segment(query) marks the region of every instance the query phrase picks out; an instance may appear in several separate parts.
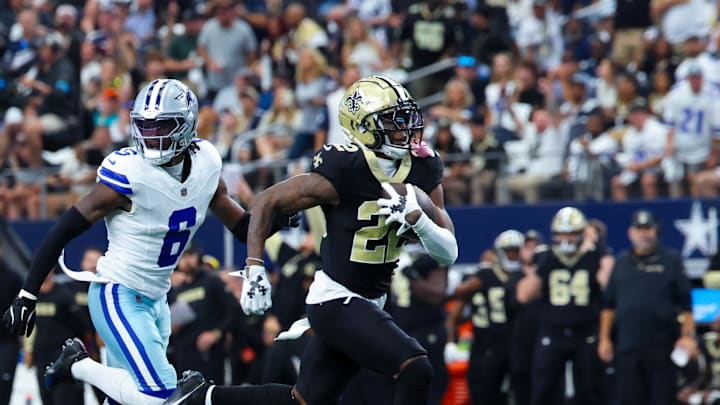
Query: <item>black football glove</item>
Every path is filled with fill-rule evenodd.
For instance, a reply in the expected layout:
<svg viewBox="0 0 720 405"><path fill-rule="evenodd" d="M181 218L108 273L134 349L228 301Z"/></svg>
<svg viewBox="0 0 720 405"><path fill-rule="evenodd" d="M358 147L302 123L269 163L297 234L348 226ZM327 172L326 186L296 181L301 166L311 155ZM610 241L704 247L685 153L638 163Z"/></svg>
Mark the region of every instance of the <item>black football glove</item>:
<svg viewBox="0 0 720 405"><path fill-rule="evenodd" d="M21 289L19 294L14 299L10 307L5 312L3 316L3 320L6 328L11 335L16 335L29 337L33 330L35 323L35 308L37 299L31 294Z"/></svg>

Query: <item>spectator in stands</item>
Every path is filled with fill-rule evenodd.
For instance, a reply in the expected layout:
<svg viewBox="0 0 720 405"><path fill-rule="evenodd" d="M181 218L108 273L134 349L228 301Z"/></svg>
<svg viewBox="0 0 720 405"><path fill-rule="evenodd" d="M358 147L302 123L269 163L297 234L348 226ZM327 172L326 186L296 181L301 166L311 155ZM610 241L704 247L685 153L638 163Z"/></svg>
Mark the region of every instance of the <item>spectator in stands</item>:
<svg viewBox="0 0 720 405"><path fill-rule="evenodd" d="M144 77L139 86L142 87L157 79L165 77L165 62L163 53L158 49L154 47L147 47L145 51L143 67Z"/></svg>
<svg viewBox="0 0 720 405"><path fill-rule="evenodd" d="M653 71L661 70L665 71L673 77L676 69L682 59L679 54L674 53L672 45L664 37L660 36L647 44L644 55L641 70L647 74L652 74Z"/></svg>
<svg viewBox="0 0 720 405"><path fill-rule="evenodd" d="M255 140L255 144L260 158L267 158L283 156L291 145L296 134L302 131L303 115L296 102L295 97L291 89L281 87L275 90L272 107L268 111L264 112L257 127L257 131L259 135Z"/></svg>
<svg viewBox="0 0 720 405"><path fill-rule="evenodd" d="M112 143L120 145L127 145L129 134L126 133L126 128L122 128L120 121L121 107L119 92L113 87L108 87L103 90L100 104L93 115L93 121L94 127L102 126L108 128L110 133Z"/></svg>
<svg viewBox="0 0 720 405"><path fill-rule="evenodd" d="M199 57L196 50L199 35L205 23L204 15L192 8L187 10L183 15L182 22L184 27L184 31L182 35L172 35L173 30L169 29L167 34L172 36L166 49L164 62L168 77L183 80L187 78L189 71L201 67L203 63L203 59Z"/></svg>
<svg viewBox="0 0 720 405"><path fill-rule="evenodd" d="M3 58L3 65L4 75L10 78L18 78L29 70L38 56L39 49L44 39L45 29L39 22L37 12L30 8L24 8L17 14L17 28L20 35L8 35L9 42ZM21 88L20 91L25 92L26 90Z"/></svg>
<svg viewBox="0 0 720 405"><path fill-rule="evenodd" d="M689 35L709 35L711 28L711 20L706 17L715 11L713 6L703 1L683 0L651 0L651 5L650 14L655 21L659 22L659 28L663 36L672 44L681 44Z"/></svg>
<svg viewBox="0 0 720 405"><path fill-rule="evenodd" d="M244 89L254 86L256 75L250 68L246 68L239 71L236 75L232 84L226 86L219 91L212 102L212 106L215 111L220 112L226 109L234 110L241 108L240 101L240 95Z"/></svg>
<svg viewBox="0 0 720 405"><path fill-rule="evenodd" d="M346 0L346 5L369 29L371 34L383 48L388 49L390 44L389 35L389 21L391 17L392 9L390 0Z"/></svg>
<svg viewBox="0 0 720 405"><path fill-rule="evenodd" d="M470 88L476 104L475 108L481 112L484 112L485 104L485 89L487 85L487 81L480 78L478 71L478 64L475 57L468 55L459 55L457 61L457 65L455 69L455 74L454 78L464 81Z"/></svg>
<svg viewBox="0 0 720 405"><path fill-rule="evenodd" d="M359 68L361 77L369 76L380 73L392 67L392 60L387 49L372 36L369 33L368 28L362 20L354 16L347 21L344 34L344 39L341 51L341 58L342 66L354 65Z"/></svg>
<svg viewBox="0 0 720 405"><path fill-rule="evenodd" d="M597 78L595 82L595 96L599 104L599 105L606 117L613 117L618 95L616 85L616 67L611 59L605 58L600 63L596 70Z"/></svg>
<svg viewBox="0 0 720 405"><path fill-rule="evenodd" d="M648 101L651 111L655 116L662 117L664 116L666 107L670 100L669 100L668 95L672 86L672 75L664 70L658 69L652 76L652 91L648 97Z"/></svg>
<svg viewBox="0 0 720 405"><path fill-rule="evenodd" d="M259 95L255 87L247 87L240 92L240 99L241 113L238 117L238 132L250 131L256 128L264 111L259 107Z"/></svg>
<svg viewBox="0 0 720 405"><path fill-rule="evenodd" d="M295 65L300 63L302 50L305 48L319 49L326 48L329 44L329 39L327 34L321 26L311 18L308 17L306 8L301 2L292 2L287 5L282 16L282 21L286 30L287 43L286 41L283 57L288 61L288 68L292 69L296 69Z"/></svg>
<svg viewBox="0 0 720 405"><path fill-rule="evenodd" d="M90 41L86 40L82 42L80 50L80 100L82 108L86 111L94 111L97 107L99 103L102 89L101 82L102 59L97 51L95 44Z"/></svg>
<svg viewBox="0 0 720 405"><path fill-rule="evenodd" d="M566 161L567 180L573 185L574 199L578 200L591 199L597 201L604 200L609 187L609 179L614 168L614 159L619 147L618 143L611 135L606 132L607 127L602 110L596 109L587 116L584 133L571 141L569 147L569 155Z"/></svg>
<svg viewBox="0 0 720 405"><path fill-rule="evenodd" d="M443 121L449 124L452 132L452 136L456 139L456 143L460 151L464 152L468 152L472 138L468 124L469 119L472 115L475 108L473 95L470 88L467 83L459 79L452 79L445 85L442 102L438 105L433 106L429 110L429 118L434 121Z"/></svg>
<svg viewBox="0 0 720 405"><path fill-rule="evenodd" d="M255 54L257 47L257 40L250 26L236 16L236 3L231 0L213 0L210 4L210 9L216 16L205 23L199 35L197 53L203 58L205 67L208 92L208 97L211 101L220 89L230 84L238 72L247 67L251 66L255 59Z"/></svg>
<svg viewBox="0 0 720 405"><path fill-rule="evenodd" d="M678 252L658 244L658 223L650 211L640 210L634 214L628 233L633 248L618 256L605 293L603 309L600 318L598 355L606 364L614 359L617 372L617 390L621 404L674 404L677 391L676 367L671 360L673 350L684 350L686 356L693 357L697 352L695 329L691 307L690 286L684 271L682 260ZM678 317L682 317L682 326L678 325ZM611 332L614 326L616 332L613 339Z"/></svg>
<svg viewBox="0 0 720 405"><path fill-rule="evenodd" d="M319 128L325 105L325 97L331 89L334 84L326 74L327 68L326 58L316 49L310 48L305 48L300 51L299 59L295 73L295 95L303 116L302 132L297 133L287 155L291 159L297 159L311 151L314 146L315 134Z"/></svg>
<svg viewBox="0 0 720 405"><path fill-rule="evenodd" d="M661 164L665 151L668 129L651 115L645 102L639 100L630 109L627 119L630 124L621 142L621 152L615 157L622 169L621 173L612 178L612 195L614 200L621 201L628 199L630 186L639 181L643 197L648 199L657 197L661 171Z"/></svg>
<svg viewBox="0 0 720 405"><path fill-rule="evenodd" d="M676 85L668 94L663 119L670 129L666 146L666 156L673 158L663 163L665 171L665 177L667 181L681 182L689 187L690 195L695 196L699 195L694 180L696 174L707 167L714 167L718 161L718 151L716 147L720 144L720 101L717 96L717 92L709 84L705 83L701 66L695 62L688 65L686 79ZM673 197L684 193L683 187L676 187ZM671 175L668 170L676 172Z"/></svg>
<svg viewBox="0 0 720 405"><path fill-rule="evenodd" d="M318 150L322 144L342 144L348 142L343 132L339 122L339 111L340 103L345 92L350 85L361 78L360 73L360 69L356 66L351 65L344 67L341 74L340 85L326 97L326 113L328 121L328 128L323 136L323 132L319 130L320 136L316 137L315 146L315 150Z"/></svg>
<svg viewBox="0 0 720 405"><path fill-rule="evenodd" d="M495 137L494 133L488 131L484 124L485 119L482 114L476 113L470 119L470 128L472 135L472 142L470 146L470 151L472 155L470 161L469 176L469 190L470 192L469 201L471 205L478 205L493 202L495 198L495 193L496 181L505 158L502 146Z"/></svg>
<svg viewBox="0 0 720 405"><path fill-rule="evenodd" d="M564 155L568 141L566 135L559 131L550 112L546 109L536 109L532 115L532 123L525 129L522 142L528 144L528 160L527 169L522 173L509 176L506 180L509 193L522 195L524 203L537 203L540 198L539 190L542 185L561 173L563 169Z"/></svg>
<svg viewBox="0 0 720 405"><path fill-rule="evenodd" d="M153 7L153 0L123 0L119 1L115 0L115 2L128 7L132 4L132 7L128 16L124 21L123 28L133 33L139 45L138 49L143 50L155 40L156 34L156 18Z"/></svg>
<svg viewBox="0 0 720 405"><path fill-rule="evenodd" d="M538 74L537 66L533 63L528 61L523 61L516 66L514 76L515 78L516 90L515 90L517 102L529 105L533 107L541 107L545 105L545 96L539 91Z"/></svg>
<svg viewBox="0 0 720 405"><path fill-rule="evenodd" d="M496 135L501 142L514 138L520 135L529 121L532 109L531 105L521 102L516 94L517 84L514 80L514 67L510 54L501 53L493 56L491 81L485 89L485 99L487 115L487 124L496 131Z"/></svg>
<svg viewBox="0 0 720 405"><path fill-rule="evenodd" d="M558 14L553 10L553 6L548 4L547 0L532 0L532 12L521 19L515 38L516 43L523 58L532 61L537 64L542 71L553 70L560 64L564 50L563 38Z"/></svg>
<svg viewBox="0 0 720 405"><path fill-rule="evenodd" d="M46 35L39 51L39 57L37 67L37 76L33 77L27 73L20 79L23 86L32 89L25 108L35 113L26 118L24 129L28 141L32 150L31 163L37 165L41 163L40 154L42 150L49 150L54 151L73 144L79 140L78 122L77 117L78 86L76 73L72 64L65 56L65 45L61 34L53 32Z"/></svg>
<svg viewBox="0 0 720 405"><path fill-rule="evenodd" d="M78 73L81 66L80 49L84 39L84 35L77 25L77 9L72 4L60 4L55 11L55 27L59 33L63 34L64 42L67 46L67 55L76 71Z"/></svg>
<svg viewBox="0 0 720 405"><path fill-rule="evenodd" d="M618 2L613 19L614 33L612 53L613 60L620 65L624 66L628 65L637 67L640 63L643 55L642 42L643 33L652 23L650 13L650 1L646 0L630 0L622 2Z"/></svg>
<svg viewBox="0 0 720 405"><path fill-rule="evenodd" d="M616 104L613 110L614 115L606 118L614 121L616 126L620 126L624 125L624 121L628 115L630 109L633 104L640 99L639 84L635 76L626 72L624 72L617 75L616 86L618 95Z"/></svg>
<svg viewBox="0 0 720 405"><path fill-rule="evenodd" d="M460 39L457 34L454 8L448 5L443 0L425 0L410 5L407 15L395 34L395 42L392 49L392 55L402 59L400 65L409 70L415 70L435 63L447 57L454 56ZM412 85L412 93L417 101L442 90L448 76L441 72L416 81ZM407 63L403 54L403 46L405 42L409 44L410 54Z"/></svg>
<svg viewBox="0 0 720 405"><path fill-rule="evenodd" d="M468 184L467 177L470 167L467 161L459 159L462 152L458 139L453 135L450 121L443 118L437 124L437 130L434 141L433 148L441 157L445 166L445 175L443 179L443 185L445 201L447 205L459 205L467 203Z"/></svg>
<svg viewBox="0 0 720 405"><path fill-rule="evenodd" d="M708 52L709 37L707 33L699 34L690 34L683 44L683 51L685 54L685 58L677 67L675 74L676 81L678 82L687 77L689 68L694 62L700 65L706 82L714 86L720 85L720 69L718 69L719 63L715 57Z"/></svg>

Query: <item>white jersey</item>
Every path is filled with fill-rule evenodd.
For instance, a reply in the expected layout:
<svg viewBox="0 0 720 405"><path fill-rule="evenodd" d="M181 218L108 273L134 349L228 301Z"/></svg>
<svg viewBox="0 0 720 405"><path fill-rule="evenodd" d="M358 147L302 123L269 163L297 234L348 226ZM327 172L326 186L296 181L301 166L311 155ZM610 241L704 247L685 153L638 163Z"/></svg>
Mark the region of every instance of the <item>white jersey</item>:
<svg viewBox="0 0 720 405"><path fill-rule="evenodd" d="M661 157L664 153L667 136L667 128L653 117L647 119L641 131L632 126L630 126L621 141L622 153L617 157L623 167L631 163L641 163L653 158Z"/></svg>
<svg viewBox="0 0 720 405"><path fill-rule="evenodd" d="M706 52L704 52L694 58L685 58L675 70L675 78L677 83L687 78L688 74L687 74L689 66L693 63L699 64L703 73L703 79L706 84L710 84L716 88L720 88L720 62L714 57Z"/></svg>
<svg viewBox="0 0 720 405"><path fill-rule="evenodd" d="M97 264L98 275L130 288L152 299L158 299L170 290L170 275L195 232L204 221L211 200L218 186L222 163L219 154L210 142L195 139L199 151L190 154L192 161L190 174L182 184L161 167L150 164L133 148L123 148L106 157L97 171L97 180L123 194L131 200L132 206L130 212L116 210L105 217L108 239L108 248Z"/></svg>
<svg viewBox="0 0 720 405"><path fill-rule="evenodd" d="M706 85L699 93L693 93L688 81L682 81L673 88L667 96L663 119L668 127L674 130L675 157L682 163L696 164L704 162L708 158L712 144L713 137L720 131L720 94L710 86Z"/></svg>

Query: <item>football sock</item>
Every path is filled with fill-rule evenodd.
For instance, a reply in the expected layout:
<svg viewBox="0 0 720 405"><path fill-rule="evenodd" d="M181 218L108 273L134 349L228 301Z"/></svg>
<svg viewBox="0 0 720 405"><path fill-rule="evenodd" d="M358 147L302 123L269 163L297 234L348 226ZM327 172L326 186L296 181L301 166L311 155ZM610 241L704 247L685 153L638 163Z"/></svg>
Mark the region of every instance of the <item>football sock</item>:
<svg viewBox="0 0 720 405"><path fill-rule="evenodd" d="M109 397L122 404L133 405L161 405L164 401L164 399L145 394L139 391L131 375L126 370L119 368L113 368L100 364L89 358L84 359L76 362L71 366L71 372L73 377L78 380L84 381L100 389Z"/></svg>
<svg viewBox="0 0 720 405"><path fill-rule="evenodd" d="M433 374L433 369L427 357L420 357L406 365L401 371L397 379L395 395L393 405L414 405L427 403L430 382Z"/></svg>

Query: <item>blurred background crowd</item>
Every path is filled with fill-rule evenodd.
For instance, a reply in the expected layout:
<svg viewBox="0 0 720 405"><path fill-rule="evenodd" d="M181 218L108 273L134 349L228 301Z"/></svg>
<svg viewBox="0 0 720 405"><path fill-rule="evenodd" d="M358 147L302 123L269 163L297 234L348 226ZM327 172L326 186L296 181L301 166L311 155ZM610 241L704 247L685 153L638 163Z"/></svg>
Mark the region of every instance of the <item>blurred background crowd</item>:
<svg viewBox="0 0 720 405"><path fill-rule="evenodd" d="M101 0L62 2L47 0L3 0L0 9L0 112L3 118L0 140L0 208L7 219L52 217L70 205L94 182L93 169L108 152L129 142L129 114L136 89L159 76L184 80L201 98L198 136L212 141L224 157L231 190L247 205L253 192L305 168L305 158L323 143L345 143L337 118L338 102L346 87L361 76L384 74L407 85L425 113L425 141L446 159L446 200L449 205L524 202L558 199L598 200L666 196L717 196L720 183L714 142L716 129L714 86L718 85L716 5L704 0L632 0L615 3L611 0L506 0L346 1L336 0L289 2L274 0L233 1Z"/></svg>

